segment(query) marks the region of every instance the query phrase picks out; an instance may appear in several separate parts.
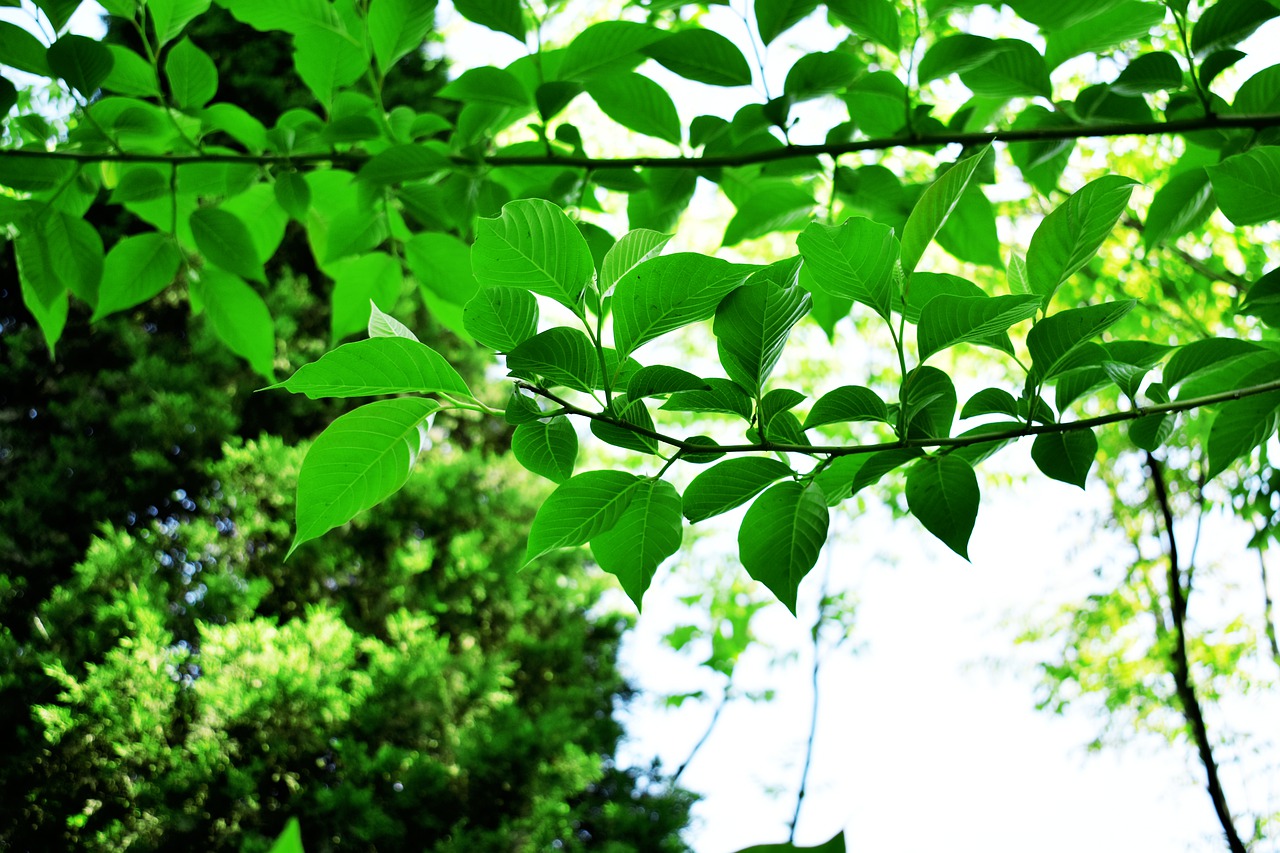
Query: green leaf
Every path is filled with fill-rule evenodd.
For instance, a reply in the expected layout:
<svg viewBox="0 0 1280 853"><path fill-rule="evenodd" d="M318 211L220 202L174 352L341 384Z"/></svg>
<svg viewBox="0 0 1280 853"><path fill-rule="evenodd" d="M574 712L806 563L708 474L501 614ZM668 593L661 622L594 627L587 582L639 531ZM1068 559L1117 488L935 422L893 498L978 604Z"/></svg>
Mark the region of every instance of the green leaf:
<svg viewBox="0 0 1280 853"><path fill-rule="evenodd" d="M606 252L600 271L599 289L602 296L609 296L617 282L628 272L638 265L658 255L673 236L646 229L636 229L624 235Z"/></svg>
<svg viewBox="0 0 1280 853"><path fill-rule="evenodd" d="M184 38L168 52L165 62L165 72L173 102L180 108L189 110L202 107L215 97L218 86L218 75L216 67L209 55L193 44L188 38Z"/></svg>
<svg viewBox="0 0 1280 853"><path fill-rule="evenodd" d="M379 69L384 73L400 59L417 49L424 41L434 25L436 0L372 0L368 6L367 23L369 36Z"/></svg>
<svg viewBox="0 0 1280 853"><path fill-rule="evenodd" d="M1180 88L1184 81L1183 72L1178 62L1172 54L1162 51L1157 51L1137 56L1130 62L1111 85L1112 91L1122 95L1137 95Z"/></svg>
<svg viewBox="0 0 1280 853"><path fill-rule="evenodd" d="M18 99L18 93L16 88L11 81L4 77L0 76L0 122L4 121L10 112L17 103Z"/></svg>
<svg viewBox="0 0 1280 853"><path fill-rule="evenodd" d="M289 555L302 544L318 537L384 500L402 487L407 480L425 439L424 421L441 407L435 401L410 397L379 401L367 404L337 418L317 437L304 458L298 477L295 537Z"/></svg>
<svg viewBox="0 0 1280 853"><path fill-rule="evenodd" d="M1055 69L1068 59L1086 53L1105 53L1121 43L1134 39L1146 39L1152 29L1161 25L1165 18L1164 4L1153 2L1125 2L1087 20L1050 34L1046 40L1045 58L1050 69Z"/></svg>
<svg viewBox="0 0 1280 853"><path fill-rule="evenodd" d="M815 10L818 5L817 0L755 0L753 6L757 29L762 42L767 46L783 32L789 29Z"/></svg>
<svg viewBox="0 0 1280 853"><path fill-rule="evenodd" d="M301 367L287 380L274 386L305 395L310 399L384 395L444 393L470 398L470 390L460 376L443 357L424 344L402 337L378 337L344 344L323 355L319 360Z"/></svg>
<svg viewBox="0 0 1280 853"><path fill-rule="evenodd" d="M922 59L917 70L917 81L922 85L930 81L975 68L988 61L995 51L993 40L985 37L963 33L941 38L930 47Z"/></svg>
<svg viewBox="0 0 1280 853"><path fill-rule="evenodd" d="M1069 432L1057 433L1047 433L1036 436L1031 451L1032 458L1039 470L1050 478L1084 489L1089 471L1098 453L1098 441L1091 429L1080 429Z"/></svg>
<svg viewBox="0 0 1280 853"><path fill-rule="evenodd" d="M504 204L500 217L479 220L476 241L472 249L473 272L481 285L489 287L514 287L549 296L574 310L594 276L595 268L589 247L578 229L559 207L542 199L523 199Z"/></svg>
<svg viewBox="0 0 1280 853"><path fill-rule="evenodd" d="M111 51L99 41L80 35L64 35L48 48L46 55L49 69L87 99L95 93L110 73L114 60Z"/></svg>
<svg viewBox="0 0 1280 853"><path fill-rule="evenodd" d="M380 337L399 337L417 342L418 338L410 329L398 320L380 310L377 306L371 302L369 308L370 312L367 329L369 338Z"/></svg>
<svg viewBox="0 0 1280 853"><path fill-rule="evenodd" d="M860 130L870 137L892 136L904 128L906 123L905 105L907 96L906 86L890 71L875 71L861 77L849 87L843 97L848 107L849 113Z"/></svg>
<svg viewBox="0 0 1280 853"><path fill-rule="evenodd" d="M78 169L73 162L24 158L13 158L0 156L0 185L22 192L39 192L56 188L70 180Z"/></svg>
<svg viewBox="0 0 1280 853"><path fill-rule="evenodd" d="M7 21L0 21L0 64L38 76L49 77L54 75L46 55L47 48L42 42L25 29Z"/></svg>
<svg viewBox="0 0 1280 853"><path fill-rule="evenodd" d="M298 172L282 172L276 176L273 188L277 202L289 215L294 220L305 224L311 204L311 195L310 188L305 179Z"/></svg>
<svg viewBox="0 0 1280 853"><path fill-rule="evenodd" d="M1007 4L1018 16L1048 32L1064 29L1082 23L1118 6L1129 5L1130 0L1075 0L1066 4L1058 0L1012 0Z"/></svg>
<svg viewBox="0 0 1280 853"><path fill-rule="evenodd" d="M1238 459L1269 440L1275 432L1280 421L1280 392L1270 392L1222 404L1210 429L1207 447L1209 462L1206 478L1212 479ZM1274 372L1269 372L1267 378L1274 378ZM1267 381L1260 377L1255 377L1260 381Z"/></svg>
<svg viewBox="0 0 1280 853"><path fill-rule="evenodd" d="M1046 305L1060 285L1093 258L1127 207L1135 181L1118 175L1108 175L1090 182L1044 218L1032 237L1026 259L1029 282L1033 292L1041 296Z"/></svg>
<svg viewBox="0 0 1280 853"><path fill-rule="evenodd" d="M725 460L700 473L686 488L683 505L684 515L692 524L726 512L747 502L777 480L795 475L790 467L774 458L754 456L746 456Z"/></svg>
<svg viewBox="0 0 1280 853"><path fill-rule="evenodd" d="M330 327L331 341L335 343L352 334L364 330L370 320L371 305L388 311L393 310L401 292L403 278L399 261L385 253L377 252L343 261L335 272L331 308Z"/></svg>
<svg viewBox="0 0 1280 853"><path fill-rule="evenodd" d="M1176 175L1157 191L1149 209L1143 232L1143 242L1148 251L1166 242L1175 241L1183 235L1199 228L1209 217L1217 206L1208 173L1204 168L1196 167Z"/></svg>
<svg viewBox="0 0 1280 853"><path fill-rule="evenodd" d="M643 596L660 564L680 548L683 531L680 495L671 483L658 479L643 479L634 485L630 503L612 528L590 539L591 552L601 568L617 577L624 590L639 610Z"/></svg>
<svg viewBox="0 0 1280 853"><path fill-rule="evenodd" d="M564 52L557 74L560 80L585 82L598 77L620 72L629 72L642 62L645 56L639 52L652 45L662 42L670 37L667 33L647 25L628 21L602 21L588 27L576 35Z"/></svg>
<svg viewBox="0 0 1280 853"><path fill-rule="evenodd" d="M1280 64L1276 64L1256 73L1242 84L1237 92L1232 105L1232 112L1244 115L1261 115L1280 111Z"/></svg>
<svg viewBox="0 0 1280 853"><path fill-rule="evenodd" d="M749 421L752 414L752 400L740 386L728 379L710 378L705 380L710 390L700 390L682 391L673 393L661 408L664 410L703 413L717 413L733 415Z"/></svg>
<svg viewBox="0 0 1280 853"><path fill-rule="evenodd" d="M601 385L599 356L593 344L581 330L568 327L554 327L525 340L508 353L506 361L512 375L531 380L540 378L549 386L559 385L586 392Z"/></svg>
<svg viewBox="0 0 1280 853"><path fill-rule="evenodd" d="M803 424L805 430L832 423L860 421L886 421L888 417L887 409L880 397L868 388L850 385L837 388L821 397L813 406Z"/></svg>
<svg viewBox="0 0 1280 853"><path fill-rule="evenodd" d="M359 171L357 179L377 186L399 184L429 178L448 168L451 164L443 155L428 146L413 144L394 145L373 156Z"/></svg>
<svg viewBox="0 0 1280 853"><path fill-rule="evenodd" d="M152 298L172 282L176 276L182 260L180 253L169 236L151 232L121 239L106 256L97 304L93 317L94 322L113 313L130 308Z"/></svg>
<svg viewBox="0 0 1280 853"><path fill-rule="evenodd" d="M960 73L960 79L974 94L982 97L1005 98L1042 96L1048 98L1052 96L1049 72L1045 59L1035 47L1023 41L1015 39L998 39L989 44L986 60Z"/></svg>
<svg viewBox="0 0 1280 853"><path fill-rule="evenodd" d="M655 257L636 266L623 275L615 287L612 305L614 316L614 341L620 356L628 355L641 345L678 328L710 318L721 300L745 280L752 268L699 254L679 253L671 255Z"/></svg>
<svg viewBox="0 0 1280 853"><path fill-rule="evenodd" d="M1027 337L1027 347L1032 357L1034 373L1043 382L1070 368L1072 354L1076 347L1093 339L1119 320L1135 307L1136 300L1125 300L1066 310L1045 318L1033 327Z"/></svg>
<svg viewBox="0 0 1280 853"><path fill-rule="evenodd" d="M567 417L555 417L518 425L512 436L512 451L518 460L526 469L559 484L569 479L572 475L578 452L578 440L576 431Z"/></svg>
<svg viewBox="0 0 1280 853"><path fill-rule="evenodd" d="M678 146L681 140L681 124L674 102L662 86L645 76L632 72L616 72L607 76L593 79L586 84L586 91L606 116L630 130L664 140Z"/></svg>
<svg viewBox="0 0 1280 853"><path fill-rule="evenodd" d="M511 72L493 67L483 66L467 70L439 91L437 96L465 102L481 102L527 110L533 110L533 100L529 93Z"/></svg>
<svg viewBox="0 0 1280 853"><path fill-rule="evenodd" d="M627 397L633 401L648 397L666 395L682 391L711 390L707 381L693 374L675 367L663 365L642 367L630 376L626 389Z"/></svg>
<svg viewBox="0 0 1280 853"><path fill-rule="evenodd" d="M265 273L261 262L257 256L254 242L244 222L231 212L217 207L205 207L193 211L189 219L190 228L197 247L208 262L227 271L248 279L265 283Z"/></svg>
<svg viewBox="0 0 1280 853"><path fill-rule="evenodd" d="M498 32L507 33L523 43L526 32L520 0L455 0L454 5L458 12L471 21Z"/></svg>
<svg viewBox="0 0 1280 853"><path fill-rule="evenodd" d="M1016 295L993 297L982 299L941 295L926 303L921 312L917 335L921 363L932 355L961 342L982 342L987 338L1006 331L1012 326L1035 316L1041 304L1040 297L1033 295Z"/></svg>
<svg viewBox="0 0 1280 853"><path fill-rule="evenodd" d="M190 21L207 11L211 5L210 0L146 0L146 11L152 22L155 34L162 45L167 43L177 36Z"/></svg>
<svg viewBox="0 0 1280 853"><path fill-rule="evenodd" d="M155 69L148 61L133 51L121 45L108 45L112 58L112 69L102 83L103 89L125 95L140 97L159 97L160 91Z"/></svg>
<svg viewBox="0 0 1280 853"><path fill-rule="evenodd" d="M755 191L739 204L736 213L727 226L722 243L725 247L735 245L744 240L755 239L776 232L798 230L810 222L813 209L816 203L811 193L794 185L789 180L779 183L770 183Z"/></svg>
<svg viewBox="0 0 1280 853"><path fill-rule="evenodd" d="M898 10L892 0L836 0L827 3L828 11L843 24L856 33L879 43L896 54L901 48L900 18Z"/></svg>
<svg viewBox="0 0 1280 853"><path fill-rule="evenodd" d="M1238 309L1239 313L1259 317L1266 324L1273 327L1280 326L1280 266L1265 274L1250 286Z"/></svg>
<svg viewBox="0 0 1280 853"><path fill-rule="evenodd" d="M983 415L994 414L1006 415L1012 418L1019 418L1020 410L1017 400L1006 390L1001 388L991 387L982 390L973 395L964 405L959 416L962 420Z"/></svg>
<svg viewBox="0 0 1280 853"><path fill-rule="evenodd" d="M903 230L901 255L902 271L908 277L914 272L926 248L933 240L959 202L983 158L991 152L989 146L976 154L957 162L926 189L912 211Z"/></svg>
<svg viewBox="0 0 1280 853"><path fill-rule="evenodd" d="M274 381L274 361L276 348L275 327L266 304L260 295L236 275L216 269L207 268L201 271L195 290L216 335L235 354L245 359L256 372L270 381Z"/></svg>
<svg viewBox="0 0 1280 853"><path fill-rule="evenodd" d="M300 825L296 816L288 819L284 829L274 842L269 853L304 853Z"/></svg>
<svg viewBox="0 0 1280 853"><path fill-rule="evenodd" d="M24 230L14 243L23 275L24 296L33 295L45 311L59 313L58 304L65 301L64 294L68 291L91 306L97 303L104 264L102 240L93 226L78 216L62 212L47 212Z"/></svg>
<svg viewBox="0 0 1280 853"><path fill-rule="evenodd" d="M975 471L968 463L952 455L924 458L907 470L905 493L909 510L930 532L959 555L968 560L967 546L976 520L980 497Z"/></svg>
<svg viewBox="0 0 1280 853"><path fill-rule="evenodd" d="M956 258L972 263L998 268L1002 268L1001 245L998 233L994 208L979 186L971 183L959 199L946 222L936 236L937 243Z"/></svg>
<svg viewBox="0 0 1280 853"><path fill-rule="evenodd" d="M467 244L450 234L439 232L423 232L415 235L406 242L404 249L406 263L419 282L444 299L458 305L465 305L479 293L480 287L472 272L471 249Z"/></svg>
<svg viewBox="0 0 1280 853"><path fill-rule="evenodd" d="M843 830L835 836L823 843L812 847L802 847L789 843L756 845L737 852L740 853L846 853L846 846ZM853 2L862 2L862 0L853 0Z"/></svg>
<svg viewBox="0 0 1280 853"><path fill-rule="evenodd" d="M298 75L326 109L332 106L335 96L345 87L349 86L367 72L370 58L363 40L354 37L340 26L336 26L330 21L305 24L293 31L294 66ZM321 8L326 8L328 4L322 4Z"/></svg>
<svg viewBox="0 0 1280 853"><path fill-rule="evenodd" d="M609 444L642 453L657 454L659 449L659 443L650 433L654 432L656 427L645 403L641 400L632 401L624 395L618 395L613 397L604 413L622 423L612 423L600 420L592 420L590 426L592 434Z"/></svg>
<svg viewBox="0 0 1280 853"><path fill-rule="evenodd" d="M826 539L829 523L829 514L821 489L814 485L804 486L792 480L772 486L753 502L745 514L738 537L739 553L742 564L752 578L764 584L795 615L799 584L815 564Z"/></svg>
<svg viewBox="0 0 1280 853"><path fill-rule="evenodd" d="M526 565L541 556L555 550L581 545L611 529L617 524L635 495L635 486L641 479L635 475L615 470L600 470L579 474L564 482L542 503L531 525L525 561Z"/></svg>
<svg viewBox="0 0 1280 853"><path fill-rule="evenodd" d="M690 26L643 48L643 53L683 78L711 85L729 87L750 85L752 80L751 69L742 53L734 43L715 31Z"/></svg>
<svg viewBox="0 0 1280 853"><path fill-rule="evenodd" d="M1220 0L1206 9L1194 26L1191 35L1191 49L1198 58L1213 51L1237 45L1264 23L1280 14L1280 8L1261 0Z"/></svg>
<svg viewBox="0 0 1280 853"><path fill-rule="evenodd" d="M863 65L850 53L838 51L827 53L810 53L801 56L789 70L784 83L784 94L796 101L842 92L863 72Z"/></svg>
<svg viewBox="0 0 1280 853"><path fill-rule="evenodd" d="M907 412L908 436L932 438L949 436L955 415L957 395L950 377L942 371L929 366L920 366L909 372L904 383L904 399Z"/></svg>
<svg viewBox="0 0 1280 853"><path fill-rule="evenodd" d="M808 312L810 296L796 286L784 288L770 281L756 283L749 282L729 293L716 309L713 328L720 360L728 376L750 392L758 393L779 359L793 326Z"/></svg>
<svg viewBox="0 0 1280 853"><path fill-rule="evenodd" d="M467 332L481 344L499 352L509 352L525 341L537 334L539 311L536 299L530 292L503 287L488 287L481 290L464 308L464 323Z"/></svg>
<svg viewBox="0 0 1280 853"><path fill-rule="evenodd" d="M1207 169L1217 201L1225 216L1236 226L1257 224L1280 218L1280 146L1260 146L1233 156Z"/></svg>
<svg viewBox="0 0 1280 853"><path fill-rule="evenodd" d="M872 308L887 321L893 309L899 305L901 297L900 287L895 275L900 249L892 228L862 217L852 217L840 226L830 226L815 221L797 237L797 246L804 259L804 266L814 287L831 296L852 299Z"/></svg>

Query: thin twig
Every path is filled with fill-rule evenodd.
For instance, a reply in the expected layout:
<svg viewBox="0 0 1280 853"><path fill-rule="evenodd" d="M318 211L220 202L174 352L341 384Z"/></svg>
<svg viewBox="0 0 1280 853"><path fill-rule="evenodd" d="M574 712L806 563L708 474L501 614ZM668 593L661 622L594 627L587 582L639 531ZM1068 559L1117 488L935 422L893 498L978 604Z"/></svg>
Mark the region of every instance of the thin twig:
<svg viewBox="0 0 1280 853"><path fill-rule="evenodd" d="M820 587L817 612L811 632L813 659L811 674L812 703L803 769L797 794L795 808L790 822L788 843L794 844L796 831L807 788L814 750L820 698L819 691L819 678L822 655L821 642L821 629L826 616L827 590L831 572L832 550L827 548L827 557Z"/></svg>
<svg viewBox="0 0 1280 853"><path fill-rule="evenodd" d="M1202 710L1193 685L1187 650L1185 622L1187 603L1181 577L1171 504L1161 465L1152 453L1147 452L1146 459L1151 478L1153 496L1159 507L1167 538L1169 567L1167 572L1174 645L1170 655L1172 673L1186 722L1191 730L1201 762L1206 771L1206 787L1232 853L1247 853L1247 849L1234 824L1219 777L1217 764L1213 754Z"/></svg>
<svg viewBox="0 0 1280 853"><path fill-rule="evenodd" d="M1278 642L1276 625L1273 614L1273 602L1270 595L1270 587L1264 550L1261 546L1256 549L1258 554L1260 577L1262 586L1264 610L1264 628L1269 644L1272 657L1277 666L1280 666L1280 642ZM1263 529L1258 529L1259 536Z"/></svg>
<svg viewBox="0 0 1280 853"><path fill-rule="evenodd" d="M706 728L684 761L670 778L669 783L674 786L712 734L724 709L731 699L732 678L730 678L726 683L714 712Z"/></svg>

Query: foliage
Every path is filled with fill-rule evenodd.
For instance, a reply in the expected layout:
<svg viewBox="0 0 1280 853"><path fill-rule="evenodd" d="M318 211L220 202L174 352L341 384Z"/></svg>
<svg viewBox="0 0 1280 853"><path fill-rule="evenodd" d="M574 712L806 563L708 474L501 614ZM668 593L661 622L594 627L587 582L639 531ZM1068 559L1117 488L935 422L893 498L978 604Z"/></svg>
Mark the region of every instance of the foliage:
<svg viewBox="0 0 1280 853"><path fill-rule="evenodd" d="M526 564L585 544L639 607L657 568L678 549L686 528L747 503L737 540L742 567L791 609L826 540L832 510L881 483L933 535L964 558L980 511L980 465L1025 438L1044 476L1083 488L1100 460L1143 459L1168 566L1163 588L1124 606L1168 616L1156 655L1174 689L1151 692L1160 707L1178 707L1200 755L1230 848L1244 850L1217 780L1192 670L1202 651L1186 629L1190 566L1179 561L1166 466L1190 456L1201 484L1245 473L1280 421L1280 353L1275 344L1275 222L1280 216L1280 83L1276 65L1239 80L1240 43L1280 11L1274 1L1048 3L1016 0L1001 17L972 3L802 3L756 0L739 43L708 26L715 10L700 4L628 3L614 19L575 28L569 6L458 2L462 17L518 42L525 53L506 66L469 68L438 93L449 107L390 101L387 75L431 34L433 2L328 0L282 6L218 0L240 22L292 39L294 68L315 102L262 120L218 97L218 66L183 31L204 7L117 1L107 11L138 26L137 50L64 33L65 7L41 2L53 43L9 33L0 62L57 81L76 104L63 135L26 104L10 122L0 172L24 302L55 352L73 300L102 313L130 309L169 284L225 345L270 383L278 381L272 314L261 293L284 232L302 230L317 270L333 280L335 340L367 323L370 337L333 349L280 384L311 397L384 396L333 421L299 470L293 560L310 560L319 538L407 488L414 459L447 460L448 445L428 440L432 419L504 414L521 464L558 484L530 525ZM391 318L393 289L407 277L436 321L500 358L514 385L504 409ZM715 255L680 249L681 216L699 186L715 185L735 208ZM826 333L851 384L830 388L789 381L790 344L812 321ZM655 66L702 87L761 86L734 115L682 116ZM812 16L824 15L838 45L794 59L777 94L767 65ZM103 194L153 229L107 246L82 215ZM636 464L578 471L579 438L628 450ZM664 344L693 333L715 365L669 364ZM612 124L648 138L632 157L596 141ZM1086 139L1140 137L1127 160ZM865 153L900 149L892 169ZM771 262L750 264L752 240Z"/></svg>

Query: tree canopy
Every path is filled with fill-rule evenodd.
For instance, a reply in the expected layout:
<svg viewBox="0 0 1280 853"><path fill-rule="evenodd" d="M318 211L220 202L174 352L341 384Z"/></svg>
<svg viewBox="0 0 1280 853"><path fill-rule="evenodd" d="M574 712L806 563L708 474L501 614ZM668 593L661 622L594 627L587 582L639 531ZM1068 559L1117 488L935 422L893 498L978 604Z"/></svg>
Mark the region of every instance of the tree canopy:
<svg viewBox="0 0 1280 853"><path fill-rule="evenodd" d="M1195 548L1179 547L1176 516L1223 505L1257 526L1256 548L1274 536L1268 445L1280 420L1276 222L1280 217L1280 66L1263 67L1240 46L1280 12L1275 0L1041 2L756 1L750 4L624 3L611 18L585 23L571 4L458 0L455 13L517 47L513 62L463 69L425 103L408 103L387 81L437 35L435 3L404 0L219 1L241 24L286 38L309 101L265 118L222 96L223 67L194 31L210 3L118 0L102 4L137 37L112 44L65 29L77 3L34 3L43 39L9 23L0 32L0 62L48 86L0 84L0 102L10 110L0 162L0 217L9 227L23 301L53 356L76 311L99 321L162 297L184 306L280 400L378 398L342 412L315 440L298 468L291 564L411 483L414 468L441 465L461 437L507 423L515 459L555 486L531 521L521 563L542 568L554 553L584 545L639 608L658 568L679 550L687 529L734 510L740 566L792 612L839 508L885 499L963 558L980 514L982 468L1021 442L1044 477L1081 487L1100 478L1120 496L1126 476L1143 484L1128 527L1145 567L1105 601L1155 616L1156 696L1194 746L1229 849L1242 852L1275 815L1234 816L1217 768L1201 698L1231 666L1187 629ZM298 367L265 296L287 234L303 236L316 272L330 281L330 350ZM1073 621L1062 665L1047 672L1048 704L1091 681L1079 650L1106 644L1105 632ZM715 192L733 208L715 247L698 250L686 212L698 193ZM430 317L464 343L460 354L421 342L398 307L407 281ZM144 223L108 243L85 215L103 201ZM826 335L832 371L802 370L797 350L814 327ZM490 356L504 388L457 368L478 353ZM1280 663L1268 597L1261 624ZM726 93L685 101L675 88ZM604 458L583 444L625 452Z"/></svg>

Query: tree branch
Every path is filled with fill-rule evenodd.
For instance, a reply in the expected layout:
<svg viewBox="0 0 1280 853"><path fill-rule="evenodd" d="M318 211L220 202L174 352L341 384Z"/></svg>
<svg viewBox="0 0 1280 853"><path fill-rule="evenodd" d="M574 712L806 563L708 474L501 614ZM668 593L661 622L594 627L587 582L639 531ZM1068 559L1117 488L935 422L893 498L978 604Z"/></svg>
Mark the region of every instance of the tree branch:
<svg viewBox="0 0 1280 853"><path fill-rule="evenodd" d="M1185 621L1187 605L1181 578L1171 504L1161 466L1152 453L1147 452L1146 459L1151 478L1153 495L1159 507L1165 528L1168 545L1168 581L1174 645L1171 653L1172 673L1184 716L1190 728L1202 763L1206 773L1206 787L1232 853L1247 853L1247 849L1237 831L1225 797L1200 704L1196 695L1190 672L1186 641Z"/></svg>
<svg viewBox="0 0 1280 853"><path fill-rule="evenodd" d="M548 390L523 381L516 381L518 387L556 403L567 413L619 427L679 449L688 454L774 452L829 456L859 455L910 448L961 448L1043 434L1064 434L1111 424L1131 421L1148 416L1188 411L1219 403L1242 399L1273 391L1280 391L1280 379L1263 384L1190 399L1137 407L1090 418L1054 424L1021 424L1015 428L983 434L943 438L909 439L861 445L804 445L769 441L728 445L708 445L674 437L655 430L632 424L606 414L583 409Z"/></svg>
<svg viewBox="0 0 1280 853"><path fill-rule="evenodd" d="M695 157L632 157L610 158L535 155L517 156L494 155L471 158L453 155L449 158L454 165L475 167L530 166L557 166L588 169L708 169L743 166L824 155L835 156L861 151L952 146L979 146L999 141L1006 143L1174 134L1216 129L1262 129L1280 126L1280 114L1214 116L1168 121L1132 122L890 137L829 144L784 145L779 148L728 155ZM49 151L33 148L0 150L0 158L60 160L88 163L110 162L131 163L236 163L289 167L330 166L358 169L371 158L365 152L336 152L305 154L229 154L209 153L188 155L67 151Z"/></svg>

